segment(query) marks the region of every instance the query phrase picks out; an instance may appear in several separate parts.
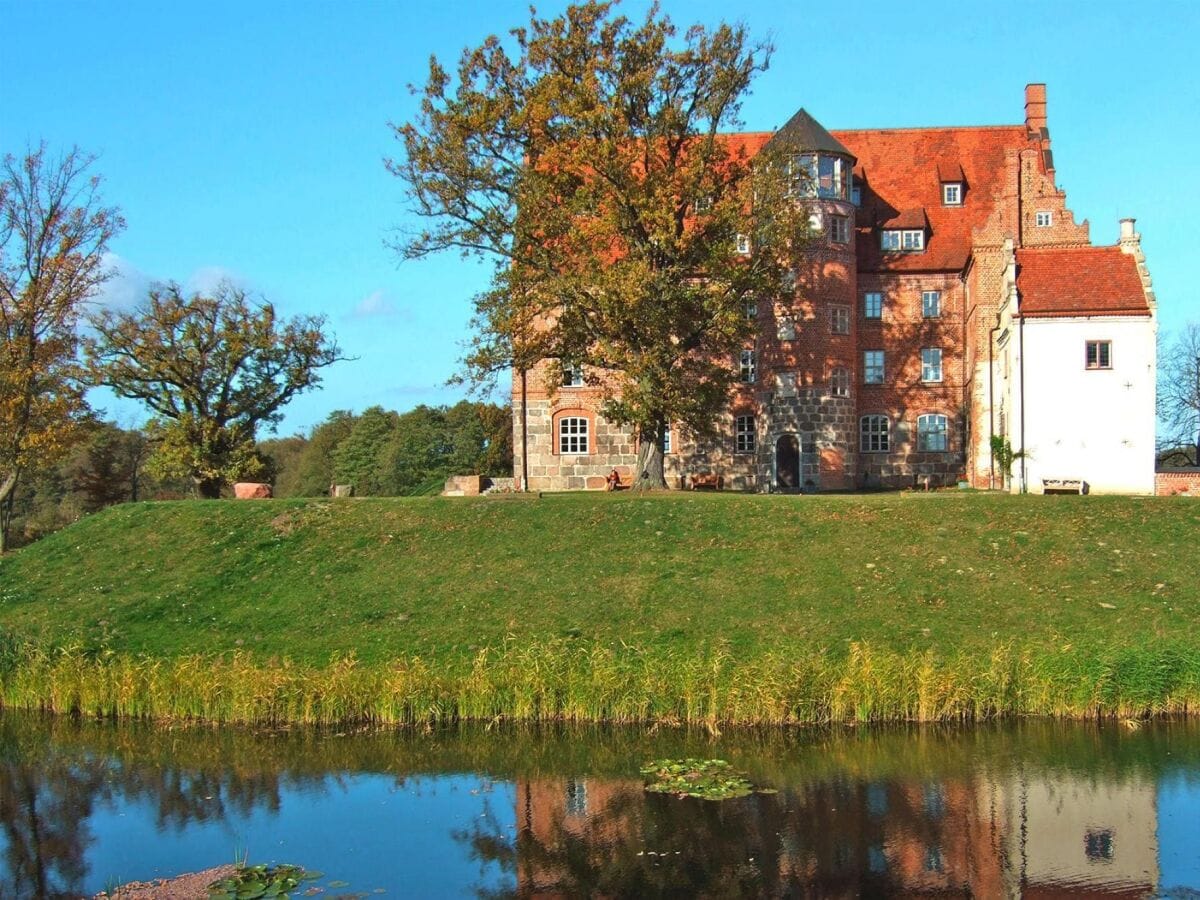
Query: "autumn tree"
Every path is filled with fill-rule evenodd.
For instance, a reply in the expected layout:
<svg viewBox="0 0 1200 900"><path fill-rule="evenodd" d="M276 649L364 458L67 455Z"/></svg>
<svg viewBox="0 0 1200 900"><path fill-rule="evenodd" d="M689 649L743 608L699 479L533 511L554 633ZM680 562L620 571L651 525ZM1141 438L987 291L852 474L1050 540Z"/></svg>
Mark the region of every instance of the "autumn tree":
<svg viewBox="0 0 1200 900"><path fill-rule="evenodd" d="M668 422L699 436L713 432L735 378L731 360L752 334L745 304L780 297L807 234L809 214L791 199L787 160L763 153L753 159L721 133L735 128L752 79L767 66L771 47L751 41L741 26L691 27L682 34L653 5L640 24L615 14L611 3L587 2L552 20L533 16L528 26L464 52L453 75L433 58L416 119L394 127L405 153L388 167L403 180L414 212L426 225L396 244L409 260L448 250L493 260L492 284L475 299L475 338L465 360L469 377L480 384L511 365L521 381L538 359L559 358L584 365L605 392L605 417L632 428L639 439L639 468L655 485L665 485L660 446Z"/></svg>
<svg viewBox="0 0 1200 900"><path fill-rule="evenodd" d="M1193 322L1186 324L1163 354L1159 364L1158 416L1167 429L1159 445L1184 451L1194 465L1200 465L1200 323Z"/></svg>
<svg viewBox="0 0 1200 900"><path fill-rule="evenodd" d="M102 204L100 177L91 171L95 159L74 148L55 159L43 144L20 158L8 154L0 165L0 553L4 550L12 509L12 496L21 477L33 468L50 465L71 445L79 416L86 409L76 367L76 326L82 307L109 276L102 259L110 240L125 226L117 209Z"/></svg>
<svg viewBox="0 0 1200 900"><path fill-rule="evenodd" d="M176 283L152 288L142 306L129 313L105 310L91 320L97 336L84 342L94 383L109 386L117 395L142 401L154 415L148 427L154 451L148 465L157 476L190 476L200 497L215 499L226 482L257 477L263 470L263 461L255 449L255 436L259 426L273 427L282 418L281 408L297 394L319 385L319 371L342 357L335 341L324 333L325 318L309 316L281 321L270 304L253 302L242 289L224 282L209 296L197 294L187 298Z"/></svg>

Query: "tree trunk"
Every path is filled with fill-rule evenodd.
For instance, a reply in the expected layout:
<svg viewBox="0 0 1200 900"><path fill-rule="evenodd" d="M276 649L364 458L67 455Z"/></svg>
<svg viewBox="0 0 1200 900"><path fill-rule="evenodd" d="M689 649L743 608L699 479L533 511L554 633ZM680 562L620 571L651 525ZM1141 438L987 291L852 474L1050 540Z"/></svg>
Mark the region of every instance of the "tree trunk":
<svg viewBox="0 0 1200 900"><path fill-rule="evenodd" d="M664 470L664 456L662 450L660 426L658 435L644 433L640 435L637 462L634 474L636 489L665 490L667 486Z"/></svg>
<svg viewBox="0 0 1200 900"><path fill-rule="evenodd" d="M206 478L194 477L194 483L197 495L201 499L219 499L221 493L222 481L218 478Z"/></svg>
<svg viewBox="0 0 1200 900"><path fill-rule="evenodd" d="M7 548L13 503L13 497L19 476L19 472L15 470L6 474L0 484L0 555L3 555Z"/></svg>

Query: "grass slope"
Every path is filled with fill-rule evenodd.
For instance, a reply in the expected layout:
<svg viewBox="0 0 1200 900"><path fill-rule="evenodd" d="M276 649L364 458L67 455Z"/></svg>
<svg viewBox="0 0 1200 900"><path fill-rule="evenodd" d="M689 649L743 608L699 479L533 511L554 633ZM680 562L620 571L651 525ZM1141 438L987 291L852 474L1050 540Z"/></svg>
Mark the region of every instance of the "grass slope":
<svg viewBox="0 0 1200 900"><path fill-rule="evenodd" d="M172 658L237 650L321 667L335 654L353 653L368 667L416 657L435 671L468 671L482 648L554 645L665 659L719 651L728 661L845 659L855 644L925 662L987 656L1004 647L1051 658L1126 660L1125 665L1164 668L1145 654L1169 646L1189 672L1200 672L1200 554L1196 550L1200 505L1188 501L1101 497L1022 497L944 493L832 497L780 497L698 494L574 494L510 498L156 503L114 507L0 561L0 627L39 644Z"/></svg>

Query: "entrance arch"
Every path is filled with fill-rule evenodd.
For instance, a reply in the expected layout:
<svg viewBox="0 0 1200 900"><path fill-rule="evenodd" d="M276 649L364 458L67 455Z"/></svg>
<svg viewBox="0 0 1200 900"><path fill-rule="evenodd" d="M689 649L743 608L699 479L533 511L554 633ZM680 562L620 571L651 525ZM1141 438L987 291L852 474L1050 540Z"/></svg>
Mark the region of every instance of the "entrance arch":
<svg viewBox="0 0 1200 900"><path fill-rule="evenodd" d="M775 445L775 489L783 491L790 491L799 490L801 485L800 472L800 444L797 436L793 434L785 434L778 438Z"/></svg>

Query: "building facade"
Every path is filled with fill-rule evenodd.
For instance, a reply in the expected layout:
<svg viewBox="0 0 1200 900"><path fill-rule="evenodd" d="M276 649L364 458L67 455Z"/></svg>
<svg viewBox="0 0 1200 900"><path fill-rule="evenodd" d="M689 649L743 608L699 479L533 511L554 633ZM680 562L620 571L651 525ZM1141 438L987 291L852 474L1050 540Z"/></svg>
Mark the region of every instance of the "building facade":
<svg viewBox="0 0 1200 900"><path fill-rule="evenodd" d="M714 475L725 488L761 491L816 491L956 484L1039 491L1049 484L1084 483L1094 491L1153 492L1155 302L1133 221L1124 219L1118 245L1092 247L1087 221L1077 224L1057 183L1046 115L1046 87L1036 83L1025 88L1025 121L1020 125L828 131L802 109L779 131L729 136L754 154L775 141L806 171L816 239L795 275L793 295L778 303L746 305L758 335L732 362L741 377L715 439L699 441L673 428L665 448L668 480L681 489ZM613 468L632 478L638 449L633 434L602 417L603 391L576 370L549 359L513 379L515 478L531 490L603 489ZM995 436L1020 454L1008 480L993 453Z"/></svg>

